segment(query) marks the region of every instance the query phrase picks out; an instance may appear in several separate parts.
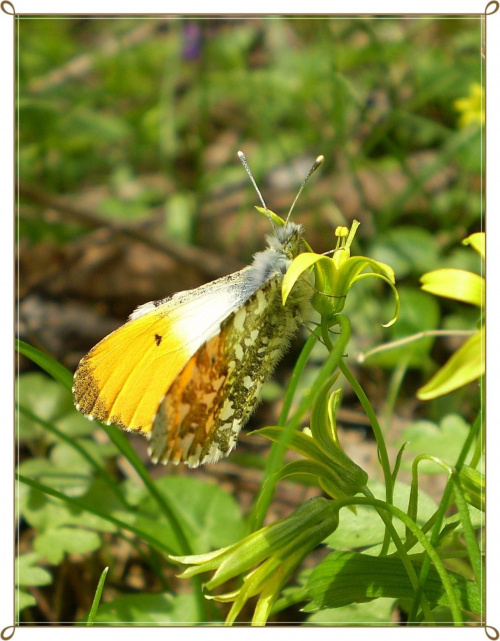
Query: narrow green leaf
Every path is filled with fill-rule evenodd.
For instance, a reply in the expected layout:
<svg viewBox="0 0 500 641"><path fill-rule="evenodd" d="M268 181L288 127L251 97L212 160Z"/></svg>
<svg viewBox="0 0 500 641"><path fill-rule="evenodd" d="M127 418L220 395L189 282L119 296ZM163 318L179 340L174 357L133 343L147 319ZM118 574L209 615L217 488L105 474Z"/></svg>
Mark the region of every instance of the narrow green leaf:
<svg viewBox="0 0 500 641"><path fill-rule="evenodd" d="M73 383L73 376L69 370L49 356L32 346L22 340L16 339L15 345L18 352L24 355L38 365L65 387L71 390Z"/></svg>
<svg viewBox="0 0 500 641"><path fill-rule="evenodd" d="M465 464L460 471L460 479L466 500L477 509L484 512L485 508L485 476L479 471Z"/></svg>
<svg viewBox="0 0 500 641"><path fill-rule="evenodd" d="M69 497L60 492L38 482L16 473L16 479L22 483L36 489L43 493L58 499L68 504L86 511L112 523L120 528L135 534L150 544L154 546L161 552L169 554L174 551L163 542L153 538L132 525L116 518L104 512L89 506L83 501Z"/></svg>
<svg viewBox="0 0 500 641"><path fill-rule="evenodd" d="M311 460L317 461L328 466L331 462L328 456L318 447L313 439L308 435L302 432L294 432L291 437L288 446L291 449ZM286 428L270 426L267 427L252 431L251 434L259 434L267 438L276 443L280 442L281 437Z"/></svg>
<svg viewBox="0 0 500 641"><path fill-rule="evenodd" d="M103 590L105 581L109 568L110 567L106 567L103 571L100 578L93 601L89 615L87 621L87 626L92 626L97 613Z"/></svg>
<svg viewBox="0 0 500 641"><path fill-rule="evenodd" d="M285 224L285 220L278 215L272 211L259 206L255 206L255 209L260 213L265 216L269 219L269 218L278 226L284 226Z"/></svg>

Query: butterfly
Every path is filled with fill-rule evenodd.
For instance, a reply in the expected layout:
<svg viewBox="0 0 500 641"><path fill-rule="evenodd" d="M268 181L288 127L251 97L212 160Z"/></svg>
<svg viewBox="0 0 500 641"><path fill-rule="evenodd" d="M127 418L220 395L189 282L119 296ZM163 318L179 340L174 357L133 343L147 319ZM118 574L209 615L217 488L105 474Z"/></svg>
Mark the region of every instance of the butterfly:
<svg viewBox="0 0 500 641"><path fill-rule="evenodd" d="M80 362L74 376L73 394L76 408L88 418L144 434L149 440L149 456L154 463L182 462L193 468L206 463L213 463L226 456L235 448L239 432L257 406L261 387L268 380L306 314L312 293L310 283L300 278L283 305L281 283L294 258L306 249L302 225L282 221L267 238L268 248L254 255L252 264L239 271L192 290L181 292L167 298L142 305L133 312L126 323L100 341ZM238 153L267 212L266 207L242 153ZM320 155L306 178L293 204L310 176L323 160Z"/></svg>

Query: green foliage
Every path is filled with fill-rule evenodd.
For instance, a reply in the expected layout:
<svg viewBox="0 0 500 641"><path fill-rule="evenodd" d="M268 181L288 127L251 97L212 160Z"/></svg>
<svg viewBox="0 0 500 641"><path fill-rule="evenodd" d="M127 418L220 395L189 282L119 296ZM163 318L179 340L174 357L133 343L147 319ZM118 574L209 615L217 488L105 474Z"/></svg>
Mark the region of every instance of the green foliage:
<svg viewBox="0 0 500 641"><path fill-rule="evenodd" d="M331 554L314 569L309 578L306 589L313 601L304 609L309 612L321 609L341 607L354 603L364 602L373 598L397 598L404 602L411 602L414 595L414 589L409 580L401 559L386 557L374 557L352 552L335 552ZM482 606L478 585L456 574L451 574L455 588L460 595L461 605L465 610L480 614ZM427 578L425 592L431 606L442 605L449 605L438 573L433 569ZM421 558L415 557L410 559L416 569L420 569L422 564Z"/></svg>
<svg viewBox="0 0 500 641"><path fill-rule="evenodd" d="M153 478L126 435L116 428L88 421L73 408L70 371L26 342L18 341L18 351L46 372L21 373L16 382L19 457L16 510L22 539L16 565L16 604L24 624L39 612L40 594L57 594L69 567L86 566L85 581L97 589L92 607L79 605L81 625L174 625L252 620L258 626L294 607L293 617L309 624L387 624L401 616L415 624L479 622L484 614L483 562L477 540L484 511L484 420L477 385L416 406L415 392L450 356L434 330L477 330L479 313L456 300L440 300L421 290L418 279L429 270L458 269L481 275L481 257L457 243L471 231L479 230L482 202L483 105L478 60L479 24L471 19L313 18L107 20L21 18L17 23L19 48L18 80L20 215L18 222L21 258L33 250L55 246L64 271L64 257L79 255L85 242L98 249L105 231L114 239L117 227L149 230L154 241L199 242L214 250L243 237L250 257L254 238L243 226L242 172L235 164L235 150L244 148L263 193L294 191L304 174L302 154L326 154L320 182L302 196L305 226L326 244L318 252L332 249L333 230L356 218L362 223L352 247L351 272L339 270L339 252L290 269L289 288L314 261L316 310L324 316L297 361L277 425L259 430L274 443L268 457L253 464L263 472L262 484L245 518L236 499L219 485L180 475ZM381 472L370 479L359 459L354 463L341 448L336 428L343 388L353 391L368 419L377 444ZM323 489L318 516L307 517L308 502L277 523L267 515L277 481L290 477L298 489ZM226 592L208 602L194 571L190 587L178 586L179 563L172 555L186 560L210 555L210 570L232 580ZM128 595L118 548L124 544L141 561L149 581ZM455 351L472 381L482 374L477 332L473 351ZM404 424L395 446L401 458L386 446L397 400ZM445 474L443 494L426 494L418 475ZM52 200L63 195L85 211L79 218ZM311 572L296 573L306 555L321 543ZM380 422L360 383L366 377L382 414ZM394 316L394 282L400 306L397 322L386 330L381 325ZM450 390L451 372L443 367L436 388ZM356 377L345 354L367 365ZM376 273L370 282L360 279L362 266ZM237 453L232 460L250 466L252 457ZM258 556L237 558L244 544ZM285 463L286 449L294 450L298 457ZM248 187L246 209L256 200ZM53 274L32 286L42 289ZM276 539L280 527L289 538ZM231 567L216 565L229 557Z"/></svg>
<svg viewBox="0 0 500 641"><path fill-rule="evenodd" d="M95 624L116 626L125 625L129 626L134 625L142 626L155 625L193 625L199 622L195 599L189 594L175 596L169 593L161 593L159 594L145 594L123 595L118 597L109 603L101 604L94 620Z"/></svg>
<svg viewBox="0 0 500 641"><path fill-rule="evenodd" d="M458 457L463 443L471 428L462 417L456 414L451 414L443 417L439 425L429 421L418 421L408 426L403 433L403 439L408 442L407 451L416 454L424 451L433 456L437 457L451 465ZM420 467L420 471L429 474L443 473L442 471L430 462L424 461Z"/></svg>

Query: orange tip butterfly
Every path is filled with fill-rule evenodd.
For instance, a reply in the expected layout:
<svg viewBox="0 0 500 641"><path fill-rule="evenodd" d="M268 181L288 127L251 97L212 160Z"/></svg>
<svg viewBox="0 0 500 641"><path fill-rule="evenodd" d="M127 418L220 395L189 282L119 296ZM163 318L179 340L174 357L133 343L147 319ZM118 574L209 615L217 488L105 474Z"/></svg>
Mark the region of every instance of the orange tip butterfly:
<svg viewBox="0 0 500 641"><path fill-rule="evenodd" d="M319 156L306 177L292 205L285 224L276 228L267 239L269 247L255 255L252 264L239 271L192 290L181 292L163 300L145 303L135 310L125 324L99 342L80 362L75 374L73 391L76 408L88 418L116 425L126 430L139 431L149 439L149 455L154 463L183 462L192 467L215 462L235 449L238 435L257 405L261 387L270 376L305 316L312 293L309 283L300 278L283 305L280 285L293 259L305 249L302 226L288 221L296 201L309 177L324 159ZM266 212L272 220L242 153L237 152L252 181Z"/></svg>

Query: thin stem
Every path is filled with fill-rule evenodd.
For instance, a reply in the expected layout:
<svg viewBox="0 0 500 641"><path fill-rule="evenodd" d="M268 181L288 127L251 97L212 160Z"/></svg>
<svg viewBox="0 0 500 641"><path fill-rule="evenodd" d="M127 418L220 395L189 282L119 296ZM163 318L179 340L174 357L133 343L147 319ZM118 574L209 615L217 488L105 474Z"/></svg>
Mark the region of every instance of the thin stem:
<svg viewBox="0 0 500 641"><path fill-rule="evenodd" d="M383 434L375 413L364 391L345 363L341 360L339 367L342 373L353 389L370 421L373 432L377 442L380 463L383 471L386 489L386 500L389 505L393 505L393 499L394 485L389 458ZM387 528L381 551L381 555L386 554L389 546L389 537Z"/></svg>
<svg viewBox="0 0 500 641"><path fill-rule="evenodd" d="M374 506L396 546L414 589L417 590L419 586L419 579L408 555L403 543L396 530L392 522L392 514L380 509L376 506ZM422 609L428 622L434 622L435 620L425 595L421 591L420 598ZM370 499L377 501L371 491L366 486L362 492Z"/></svg>
<svg viewBox="0 0 500 641"><path fill-rule="evenodd" d="M456 625L464 623L461 611L453 585L449 575L438 553L417 524L400 509L383 501L370 498L353 497L348 499L340 499L335 502L339 510L343 506L354 505L370 505L379 510L384 510L400 519L418 540L427 553L428 557L435 567L440 577L448 599L454 622ZM419 586L418 579L412 566L409 572L409 576L415 589L418 589L421 595L421 586ZM396 547L399 544L395 540ZM401 558L404 564L404 557ZM416 585L414 582L416 578Z"/></svg>
<svg viewBox="0 0 500 641"><path fill-rule="evenodd" d="M433 528L430 540L431 545L435 546L439 539L442 527L442 523L445 517L446 511L451 503L453 492L453 482L449 479L443 494L439 507L435 513L421 529L425 532L432 527ZM466 439L455 465L456 472L459 472L463 466L470 450L480 430L482 421L482 412L480 411ZM430 560L426 556L420 571L420 587L415 596L409 615L409 621L415 621L417 612L420 591L425 585L430 566ZM410 549L414 543L414 539L409 538L406 543L406 549Z"/></svg>
<svg viewBox="0 0 500 641"><path fill-rule="evenodd" d="M455 499L462 523L465 541L469 554L470 561L475 575L476 581L480 584L482 603L485 603L484 584L484 569L480 549L475 535L470 516L469 508L462 489L459 473L454 471L451 478L454 486Z"/></svg>
<svg viewBox="0 0 500 641"><path fill-rule="evenodd" d="M291 406L299 383L310 356L319 338L319 328L317 328L308 339L302 350L296 363L286 391L281 412L278 421L279 426L284 427L287 421Z"/></svg>
<svg viewBox="0 0 500 641"><path fill-rule="evenodd" d="M339 314L336 318L341 330L336 343L332 348L328 357L322 366L312 386L303 396L295 413L288 421L284 428L282 437L278 443L273 444L267 462L264 481L255 500L254 506L248 521L252 532L261 526L268 508L273 498L277 477L276 473L283 463L284 454L293 433L297 429L304 414L312 405L321 388L339 365L346 346L350 338L350 325L347 319ZM305 364L305 358L301 363L301 370Z"/></svg>
<svg viewBox="0 0 500 641"><path fill-rule="evenodd" d="M425 330L398 340L380 345L364 353L361 353L357 355L356 359L358 363L362 363L368 358L376 354L394 349L428 337L451 336L469 337L475 334L477 330Z"/></svg>
<svg viewBox="0 0 500 641"><path fill-rule="evenodd" d="M386 403L384 414L384 424L386 432L389 430L396 401L400 391L402 383L406 374L411 356L411 354L407 354L398 365L392 374L390 380Z"/></svg>
<svg viewBox="0 0 500 641"><path fill-rule="evenodd" d="M129 510L133 508L127 502L118 483L112 478L105 468L100 465L82 446L78 441L70 437L53 425L37 416L28 409L22 405L19 405L19 410L22 414L38 424L72 447L76 451L93 467L97 475L101 476L120 501L125 508Z"/></svg>

